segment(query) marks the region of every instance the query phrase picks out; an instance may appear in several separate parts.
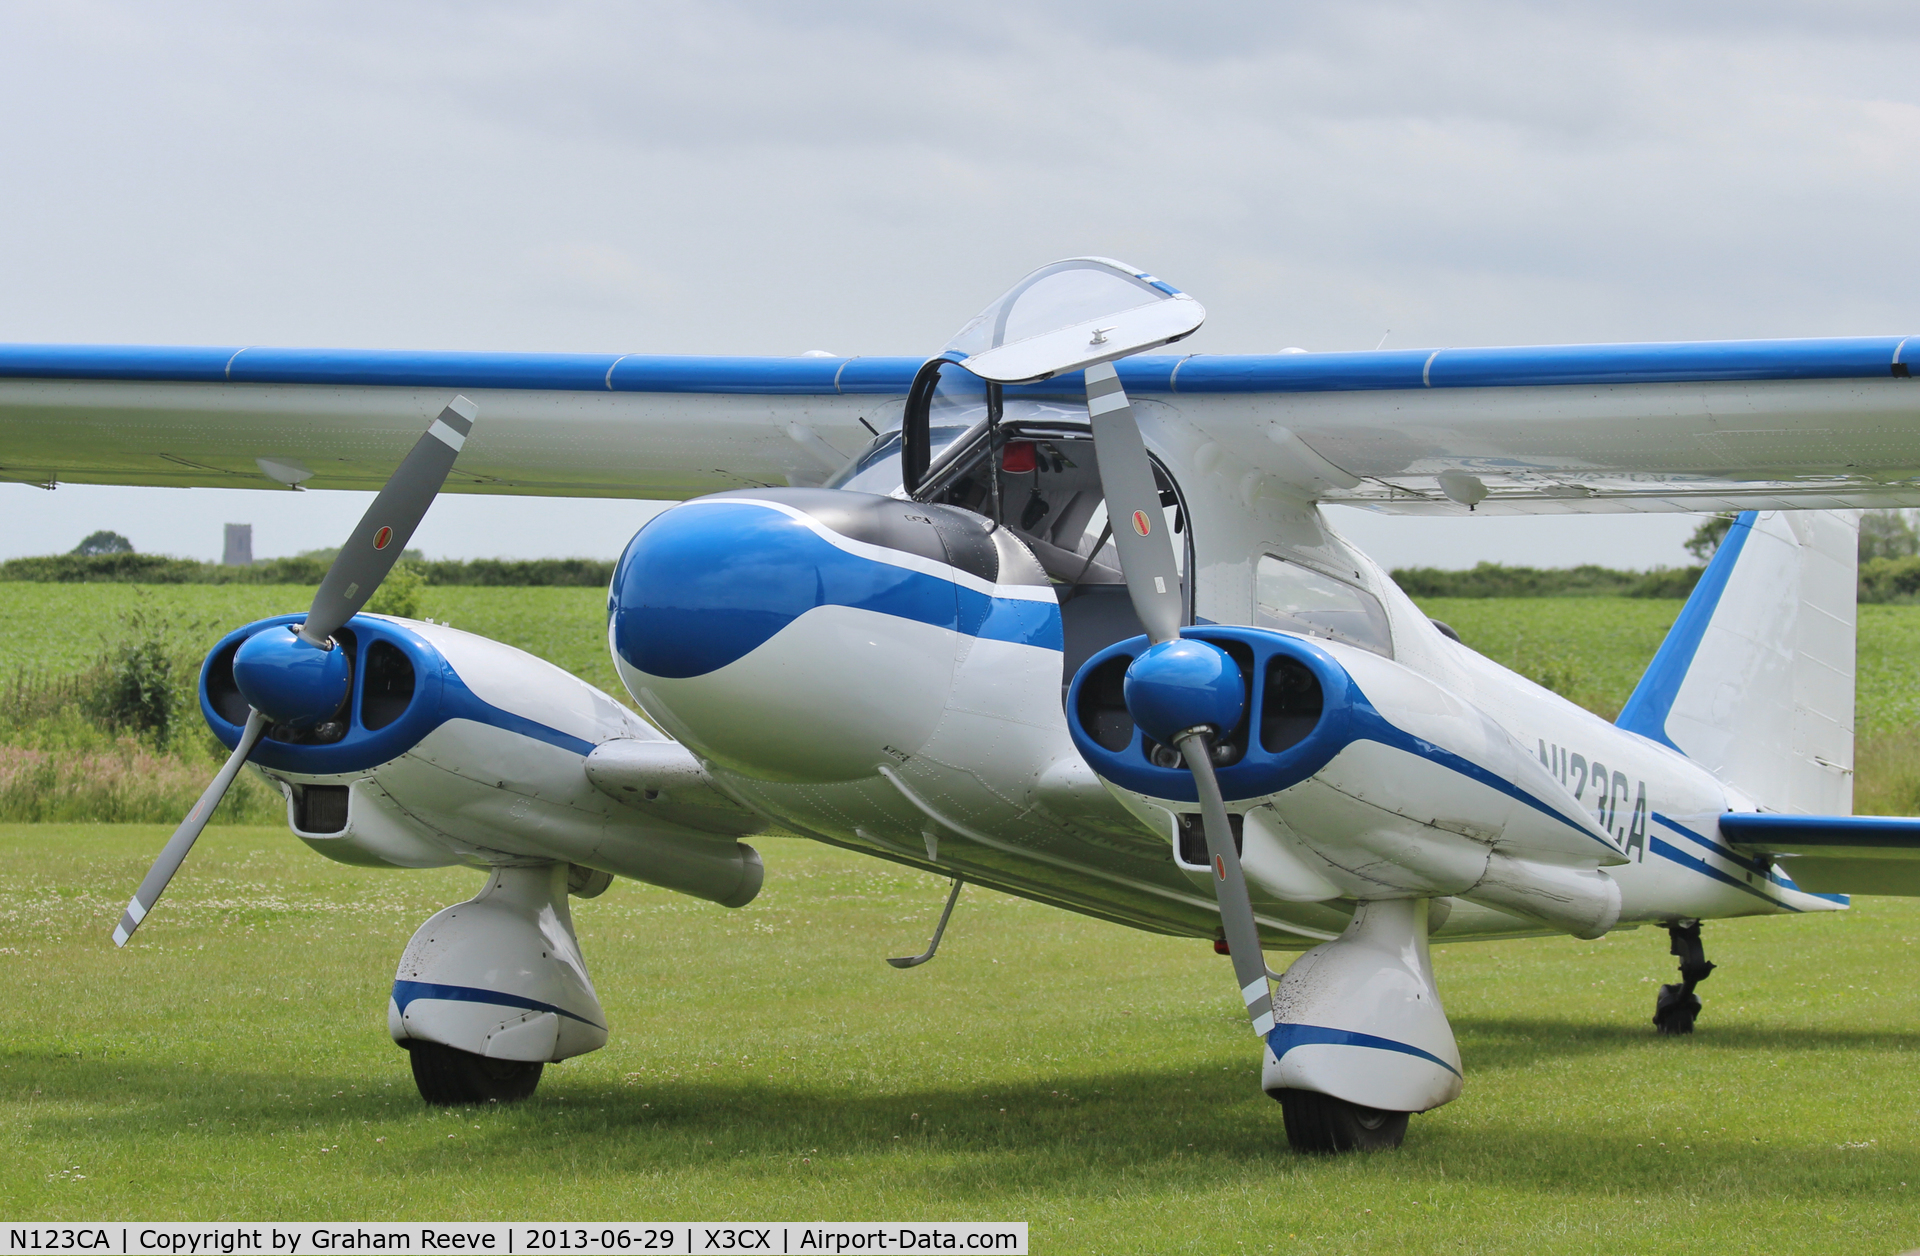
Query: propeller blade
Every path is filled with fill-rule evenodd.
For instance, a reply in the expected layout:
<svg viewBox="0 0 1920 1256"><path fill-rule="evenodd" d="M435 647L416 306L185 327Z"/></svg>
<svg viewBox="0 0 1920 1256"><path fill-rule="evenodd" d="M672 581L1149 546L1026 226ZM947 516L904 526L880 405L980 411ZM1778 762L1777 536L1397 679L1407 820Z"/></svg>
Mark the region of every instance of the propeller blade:
<svg viewBox="0 0 1920 1256"><path fill-rule="evenodd" d="M456 396L423 434L381 490L348 539L323 580L299 635L313 645L322 645L364 605L391 570L444 483L470 431L478 408L464 395Z"/></svg>
<svg viewBox="0 0 1920 1256"><path fill-rule="evenodd" d="M176 830L133 896L113 934L116 946L124 947L133 933L151 910L182 863L257 743L268 728L267 717L257 711L251 711L236 748Z"/></svg>
<svg viewBox="0 0 1920 1256"><path fill-rule="evenodd" d="M1117 553L1135 612L1154 645L1178 637L1183 611L1172 536L1167 530L1153 471L1131 406L1112 365L1104 363L1085 369L1089 413L1100 478Z"/></svg>
<svg viewBox="0 0 1920 1256"><path fill-rule="evenodd" d="M1201 806L1203 829L1210 860L1216 875L1215 890L1234 973L1256 1034L1263 1038L1274 1026L1272 999L1266 965L1241 864L1209 752L1209 737L1197 729L1178 738L1178 747L1194 777Z"/></svg>

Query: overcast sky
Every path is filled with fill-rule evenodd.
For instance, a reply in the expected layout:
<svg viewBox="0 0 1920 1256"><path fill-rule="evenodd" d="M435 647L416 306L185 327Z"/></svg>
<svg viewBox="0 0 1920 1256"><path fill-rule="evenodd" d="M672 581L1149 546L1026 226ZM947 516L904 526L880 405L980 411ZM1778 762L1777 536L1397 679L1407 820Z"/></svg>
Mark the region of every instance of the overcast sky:
<svg viewBox="0 0 1920 1256"><path fill-rule="evenodd" d="M1391 347L1920 332L1912 241L1920 181L1920 29L1908 4L1219 4L1043 3L577 4L59 3L0 6L0 340L721 353L925 354L1026 269L1059 256L1102 252L1141 264L1201 297L1211 316L1190 347L1215 352ZM355 494L62 488L52 493L0 485L0 557L68 549L95 526L124 531L140 549L217 557L223 521L253 521L261 556L338 543L368 499ZM1680 563L1690 517L1385 521L1343 510L1341 524L1388 562ZM427 517L416 542L435 556L614 554L649 509L638 504L447 498Z"/></svg>

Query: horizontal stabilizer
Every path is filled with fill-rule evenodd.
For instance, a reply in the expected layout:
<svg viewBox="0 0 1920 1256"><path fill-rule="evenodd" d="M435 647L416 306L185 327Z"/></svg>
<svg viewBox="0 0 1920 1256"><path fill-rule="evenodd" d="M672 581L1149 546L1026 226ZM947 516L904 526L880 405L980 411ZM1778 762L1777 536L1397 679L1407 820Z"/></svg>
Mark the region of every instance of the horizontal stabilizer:
<svg viewBox="0 0 1920 1256"><path fill-rule="evenodd" d="M1781 860L1780 869L1801 889L1814 893L1844 893L1920 897L1920 817L1812 816L1771 813L1724 813L1719 820L1722 836L1736 849Z"/></svg>

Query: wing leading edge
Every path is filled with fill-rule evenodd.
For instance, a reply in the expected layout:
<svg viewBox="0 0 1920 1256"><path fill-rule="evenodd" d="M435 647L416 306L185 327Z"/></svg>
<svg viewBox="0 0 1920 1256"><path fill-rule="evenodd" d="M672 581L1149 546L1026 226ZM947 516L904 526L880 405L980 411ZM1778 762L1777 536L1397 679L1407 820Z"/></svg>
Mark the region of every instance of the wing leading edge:
<svg viewBox="0 0 1920 1256"><path fill-rule="evenodd" d="M1163 401L1200 435L1195 460L1240 466L1243 496L1267 491L1397 513L1522 513L1920 505L1920 387L1907 368L1920 336L1849 339L1134 358L1119 367L1128 394ZM759 358L443 353L214 347L0 345L0 478L30 482L375 488L452 387L477 398L489 413L488 431L469 446L447 491L568 496L684 497L733 486L819 483L897 419L918 358ZM1078 396L1078 375L1009 394Z"/></svg>

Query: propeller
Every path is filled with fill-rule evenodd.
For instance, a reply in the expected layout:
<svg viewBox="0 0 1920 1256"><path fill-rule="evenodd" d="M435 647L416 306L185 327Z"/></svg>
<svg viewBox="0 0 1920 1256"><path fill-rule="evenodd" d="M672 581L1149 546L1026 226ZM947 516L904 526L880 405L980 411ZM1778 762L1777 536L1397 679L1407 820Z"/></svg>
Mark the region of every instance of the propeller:
<svg viewBox="0 0 1920 1256"><path fill-rule="evenodd" d="M1267 970L1239 856L1212 761L1213 741L1231 731L1244 715L1246 695L1237 663L1217 645L1178 635L1183 612L1174 550L1141 431L1113 365L1103 362L1085 369L1086 392L1100 478L1118 558L1132 604L1152 644L1128 668L1122 692L1130 715L1149 737L1178 749L1195 779L1208 855L1216 877L1215 889L1234 972L1256 1034L1264 1038L1274 1025Z"/></svg>
<svg viewBox="0 0 1920 1256"><path fill-rule="evenodd" d="M1034 270L962 329L942 354L982 379L1003 385L1039 382L1074 370L1083 370L1091 428L1111 532L1134 609L1150 640L1150 648L1130 664L1123 687L1128 712L1147 735L1178 750L1194 776L1228 949L1255 1031L1263 1037L1274 1025L1267 971L1243 873L1211 758L1214 740L1235 728L1245 711L1246 695L1236 662L1216 645L1179 635L1184 610L1175 555L1146 446L1113 361L1186 338L1201 326L1206 313L1197 301L1144 271L1113 259L1081 256Z"/></svg>
<svg viewBox="0 0 1920 1256"><path fill-rule="evenodd" d="M113 934L115 945L124 947L165 890L239 772L270 725L285 725L297 730L311 728L332 716L345 700L351 677L349 665L332 636L364 606L391 570L444 483L472 427L477 408L466 396L456 396L422 435L374 499L327 572L303 623L264 630L244 642L234 656L234 676L251 709L234 751L178 827L133 896Z"/></svg>

